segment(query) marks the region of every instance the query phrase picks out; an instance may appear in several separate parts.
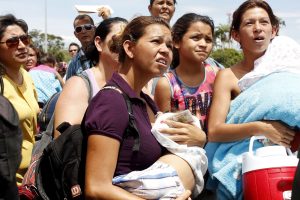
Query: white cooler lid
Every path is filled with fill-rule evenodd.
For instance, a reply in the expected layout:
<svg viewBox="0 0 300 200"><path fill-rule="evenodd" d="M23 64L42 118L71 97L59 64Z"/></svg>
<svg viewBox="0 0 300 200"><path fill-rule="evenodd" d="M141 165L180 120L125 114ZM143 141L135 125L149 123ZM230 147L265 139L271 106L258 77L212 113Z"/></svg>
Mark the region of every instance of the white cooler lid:
<svg viewBox="0 0 300 200"><path fill-rule="evenodd" d="M254 155L251 153L248 152L243 155L242 170L242 172L243 174L250 171L256 170L269 168L288 167L296 167L298 163L298 158L295 156L283 156L279 155L269 156L265 156L263 157Z"/></svg>

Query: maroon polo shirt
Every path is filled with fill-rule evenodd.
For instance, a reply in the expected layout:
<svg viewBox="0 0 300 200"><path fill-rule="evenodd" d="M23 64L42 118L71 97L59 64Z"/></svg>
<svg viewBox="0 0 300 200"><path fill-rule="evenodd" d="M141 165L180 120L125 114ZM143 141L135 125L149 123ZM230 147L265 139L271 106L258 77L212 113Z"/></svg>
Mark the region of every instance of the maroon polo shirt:
<svg viewBox="0 0 300 200"><path fill-rule="evenodd" d="M153 100L147 95L142 92L141 95L142 98L138 98L134 92L124 79L119 74L114 73L111 80L108 82L118 86L122 91L128 95L132 103L133 114L135 118L136 125L140 134L140 148L138 152L134 154L132 150L133 140L123 140L123 136L129 121L129 117L126 104L123 96L118 91L112 90L102 90L93 98L88 107L85 118L85 128L88 135L95 134L104 135L115 139L122 143L119 153L115 174L114 176L125 174L135 170L141 170L145 169L154 163L158 158L162 156L164 149L157 141L151 133L151 124L148 116L145 101L149 105L156 115L157 108Z"/></svg>

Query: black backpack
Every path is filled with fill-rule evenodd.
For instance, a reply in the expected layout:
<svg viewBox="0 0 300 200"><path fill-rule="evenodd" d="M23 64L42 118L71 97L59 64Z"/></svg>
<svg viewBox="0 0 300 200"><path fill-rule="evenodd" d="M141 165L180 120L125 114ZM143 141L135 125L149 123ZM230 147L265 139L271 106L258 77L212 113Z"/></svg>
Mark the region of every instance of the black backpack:
<svg viewBox="0 0 300 200"><path fill-rule="evenodd" d="M36 185L38 192L42 199L48 200L49 199L53 200L64 199L84 199L84 191L83 193L84 186L85 164L87 145L87 136L82 130L82 125L71 125L65 121L57 129L62 133L58 138L53 141L46 147L40 160L39 166L36 172ZM113 89L121 93L126 101L129 117L129 123L123 139L128 139L129 138L134 140L134 144L132 150L136 152L139 151L139 133L136 127L131 104L129 97L118 88L115 86L108 85L100 90Z"/></svg>
<svg viewBox="0 0 300 200"><path fill-rule="evenodd" d="M55 106L59 97L61 93L62 92L56 92L58 93L54 93L47 102L46 102L41 111L38 115L38 121L39 129L40 133L41 133L46 130L47 127L53 115L55 110ZM39 136L41 136L40 134Z"/></svg>
<svg viewBox="0 0 300 200"><path fill-rule="evenodd" d="M0 88L1 86L0 95L0 199L17 199L18 197L17 193L16 178L16 173L18 168L21 161L22 138L22 134L21 129L19 125L19 120L18 115L12 104L3 95L3 91L4 87L2 78L0 75Z"/></svg>

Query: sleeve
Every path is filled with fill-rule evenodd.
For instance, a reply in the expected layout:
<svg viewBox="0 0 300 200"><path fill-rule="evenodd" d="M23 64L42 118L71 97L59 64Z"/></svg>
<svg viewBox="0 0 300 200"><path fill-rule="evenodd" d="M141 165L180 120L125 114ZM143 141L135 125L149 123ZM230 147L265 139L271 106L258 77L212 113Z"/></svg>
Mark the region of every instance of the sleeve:
<svg viewBox="0 0 300 200"><path fill-rule="evenodd" d="M65 76L66 76L66 80L68 80L71 76L72 78L74 71L73 73L76 64L77 54L70 62L67 69Z"/></svg>
<svg viewBox="0 0 300 200"><path fill-rule="evenodd" d="M124 98L118 91L112 90L102 90L93 98L87 109L84 123L85 129L88 135L98 134L103 135L114 138L120 141L122 140L123 134L128 124L129 120L129 116L126 104Z"/></svg>

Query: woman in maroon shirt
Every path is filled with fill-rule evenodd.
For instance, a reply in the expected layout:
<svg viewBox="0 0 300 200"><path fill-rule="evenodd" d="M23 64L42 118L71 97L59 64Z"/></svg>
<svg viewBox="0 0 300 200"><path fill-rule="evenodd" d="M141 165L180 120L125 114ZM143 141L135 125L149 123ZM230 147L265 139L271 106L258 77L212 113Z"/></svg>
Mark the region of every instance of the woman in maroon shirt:
<svg viewBox="0 0 300 200"><path fill-rule="evenodd" d="M186 189L192 189L191 182L189 178L193 176L191 169L185 161L179 159L174 163L168 159L168 154L163 156L164 150L155 139L151 132L151 123L155 121L155 116L157 109L152 99L147 95L142 92L142 88L151 78L161 75L168 67L172 59L172 43L171 32L168 24L163 20L159 18L141 16L134 19L127 25L121 37L119 57L120 65L119 74L115 73L109 83L116 85L130 98L135 119L140 136L140 148L137 154L132 160L132 143L129 141L123 141L123 135L128 124L128 113L126 104L121 94L115 90L102 90L92 100L87 110L85 118L85 127L88 134L88 143L86 167L85 188L85 194L87 199L142 199L118 187L113 185L112 180L114 176L128 173L135 170L144 170L158 160L169 162L175 168L180 178L189 177L181 180ZM182 195L179 199L186 199L189 192Z"/></svg>

